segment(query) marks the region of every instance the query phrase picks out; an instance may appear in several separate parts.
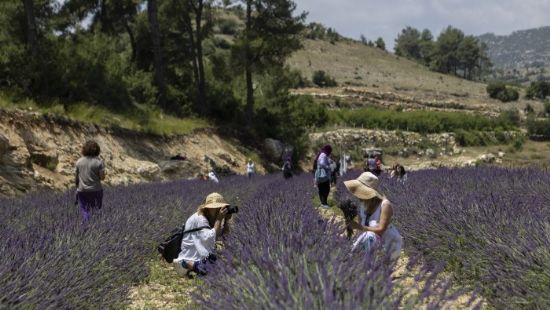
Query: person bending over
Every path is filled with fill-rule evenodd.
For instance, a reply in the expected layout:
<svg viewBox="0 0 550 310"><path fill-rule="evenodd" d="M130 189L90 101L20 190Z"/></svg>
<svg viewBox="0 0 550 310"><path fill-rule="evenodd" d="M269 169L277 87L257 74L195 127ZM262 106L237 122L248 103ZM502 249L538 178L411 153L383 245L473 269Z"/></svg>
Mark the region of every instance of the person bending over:
<svg viewBox="0 0 550 310"><path fill-rule="evenodd" d="M185 231L200 229L189 233L184 233L181 245L181 250L177 258L173 262L178 273L183 275L193 271L200 275L206 275L208 271L208 265L214 263L217 258L215 252L216 238L224 234L229 233L229 221L233 215L229 211L229 204L225 201L223 196L217 193L211 193L206 197L205 201L189 219L185 222Z"/></svg>

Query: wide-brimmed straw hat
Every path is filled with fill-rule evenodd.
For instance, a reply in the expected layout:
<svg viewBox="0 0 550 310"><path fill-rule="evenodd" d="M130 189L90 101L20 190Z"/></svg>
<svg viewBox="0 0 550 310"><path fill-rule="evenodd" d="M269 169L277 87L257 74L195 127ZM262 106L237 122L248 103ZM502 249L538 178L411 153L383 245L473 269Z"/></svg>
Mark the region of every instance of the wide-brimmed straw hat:
<svg viewBox="0 0 550 310"><path fill-rule="evenodd" d="M198 208L201 209L215 209L224 207L229 205L221 194L217 193L211 193L206 197L205 202Z"/></svg>
<svg viewBox="0 0 550 310"><path fill-rule="evenodd" d="M344 184L349 191L355 196L360 199L364 200L368 200L377 197L383 200L384 196L379 191L378 193L379 179L375 175L370 172L363 172L358 178L353 180L345 181Z"/></svg>

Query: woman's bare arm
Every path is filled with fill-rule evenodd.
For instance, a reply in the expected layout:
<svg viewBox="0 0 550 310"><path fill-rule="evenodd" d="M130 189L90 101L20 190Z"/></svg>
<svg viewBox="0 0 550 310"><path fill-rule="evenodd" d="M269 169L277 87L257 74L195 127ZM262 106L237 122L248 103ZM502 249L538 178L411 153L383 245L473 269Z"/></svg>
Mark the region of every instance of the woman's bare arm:
<svg viewBox="0 0 550 310"><path fill-rule="evenodd" d="M350 228L357 230L366 231L370 231L375 233L381 235L386 231L388 227L391 222L391 219L393 214L393 210L390 202L386 200L382 203L381 210L380 220L377 226L372 227L360 225L360 224L354 221L349 223Z"/></svg>

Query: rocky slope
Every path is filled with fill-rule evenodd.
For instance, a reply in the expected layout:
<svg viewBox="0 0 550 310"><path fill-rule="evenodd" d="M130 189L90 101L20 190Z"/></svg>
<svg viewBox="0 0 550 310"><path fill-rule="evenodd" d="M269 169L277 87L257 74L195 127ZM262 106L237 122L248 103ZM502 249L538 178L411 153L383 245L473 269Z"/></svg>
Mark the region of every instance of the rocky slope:
<svg viewBox="0 0 550 310"><path fill-rule="evenodd" d="M487 44L489 49L488 52L491 60L497 68L508 69L514 69L536 66L544 67L546 65L550 64L550 27L541 27L539 28L517 31L507 35L497 35L490 33L480 36L479 39Z"/></svg>
<svg viewBox="0 0 550 310"><path fill-rule="evenodd" d="M110 185L129 184L150 181L159 181L180 178L193 178L212 170L222 174L245 173L246 156L239 147L223 139L213 130L208 129L195 131L191 134L175 136L160 136L112 128L103 128L90 124L80 123L63 118L22 111L0 110L0 196L11 196L31 191L49 189L64 190L74 185L74 163L79 158L82 145L87 139L94 139L100 144L107 174L105 184ZM266 170L256 162L257 171L261 173ZM179 154L185 160L169 160Z"/></svg>

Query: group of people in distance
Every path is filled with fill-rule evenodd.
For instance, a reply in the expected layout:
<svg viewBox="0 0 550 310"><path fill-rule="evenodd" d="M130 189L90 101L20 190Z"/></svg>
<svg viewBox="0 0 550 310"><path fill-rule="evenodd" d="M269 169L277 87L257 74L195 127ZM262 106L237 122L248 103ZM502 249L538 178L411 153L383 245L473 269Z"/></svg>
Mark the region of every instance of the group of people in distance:
<svg viewBox="0 0 550 310"><path fill-rule="evenodd" d="M402 246L402 238L396 227L392 224L393 206L386 196L379 191L379 181L375 165L373 171L367 171L361 174L357 179L343 182L349 192L359 200L358 213L358 222L354 218L346 219L347 228L360 232L353 244L353 248L367 251L375 246L380 245L391 251L393 257L398 257ZM232 215L229 211L230 205L225 200L223 196L217 193L210 193L193 215L187 219L182 239L180 253L173 263L179 274L188 274L192 272L201 275L207 274L209 264L216 262L216 240L221 236L229 233ZM79 206L83 220L87 222L93 212L102 208L103 190L101 181L105 179L105 165L99 156L101 152L99 145L94 141L87 141L84 145L82 151L82 157L76 162L75 181L77 189L76 202ZM324 145L315 158L314 165L315 185L318 189L319 197L323 208L329 208L328 201L331 182L335 179L334 170L334 161L330 158L333 148L329 145ZM391 169L390 176L403 180L406 174L403 166L396 165ZM252 178L255 173L254 163L249 159L247 163L247 177ZM284 176L291 169L290 160L285 160L282 170Z"/></svg>

